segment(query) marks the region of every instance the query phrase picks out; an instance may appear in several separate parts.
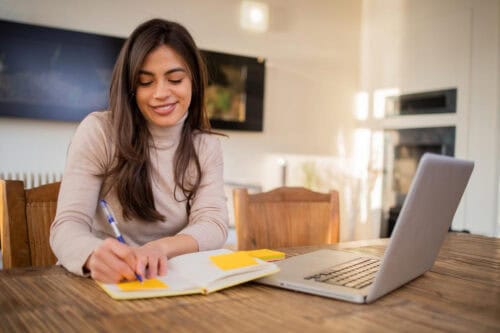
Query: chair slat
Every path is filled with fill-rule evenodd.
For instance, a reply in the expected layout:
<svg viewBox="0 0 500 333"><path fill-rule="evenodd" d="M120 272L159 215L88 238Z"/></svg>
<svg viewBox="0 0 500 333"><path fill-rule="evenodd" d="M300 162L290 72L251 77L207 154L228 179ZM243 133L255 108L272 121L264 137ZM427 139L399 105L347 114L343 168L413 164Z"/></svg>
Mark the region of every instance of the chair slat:
<svg viewBox="0 0 500 333"><path fill-rule="evenodd" d="M2 229L0 230L2 246L3 264L5 268L53 265L56 261L49 244L50 226L55 216L57 205L57 200L60 186L60 182L49 184L26 190L22 181L0 180L0 216Z"/></svg>
<svg viewBox="0 0 500 333"><path fill-rule="evenodd" d="M52 201L50 202L39 202L29 203L26 210L27 214L28 234L31 256L31 266L46 266L55 264L57 260L51 250L49 241L50 233L50 227L55 217L57 202Z"/></svg>
<svg viewBox="0 0 500 333"><path fill-rule="evenodd" d="M14 267L25 267L31 265L29 242L28 238L25 207L26 203L24 185L23 181L11 180L5 181L1 180L0 187L0 202L3 211L1 215L1 238L3 262L3 267L8 269Z"/></svg>
<svg viewBox="0 0 500 333"><path fill-rule="evenodd" d="M282 247L316 245L335 243L339 241L339 213L338 192L334 191L328 194L315 192L302 188L293 188L284 187L268 192L249 195L247 189L237 189L233 191L236 228L238 243L238 249L277 248Z"/></svg>

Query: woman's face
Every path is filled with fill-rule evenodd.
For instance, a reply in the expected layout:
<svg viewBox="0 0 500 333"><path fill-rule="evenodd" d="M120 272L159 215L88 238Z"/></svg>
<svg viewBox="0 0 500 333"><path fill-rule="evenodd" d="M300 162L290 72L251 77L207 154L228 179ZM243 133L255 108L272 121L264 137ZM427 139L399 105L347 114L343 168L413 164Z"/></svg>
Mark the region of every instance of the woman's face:
<svg viewBox="0 0 500 333"><path fill-rule="evenodd" d="M148 122L158 126L165 127L171 126L178 122L188 110L191 101L192 91L192 83L191 76L183 58L175 51L170 47L166 45L162 45L152 50L146 57L139 72L139 80L136 92L136 102L141 112Z"/></svg>

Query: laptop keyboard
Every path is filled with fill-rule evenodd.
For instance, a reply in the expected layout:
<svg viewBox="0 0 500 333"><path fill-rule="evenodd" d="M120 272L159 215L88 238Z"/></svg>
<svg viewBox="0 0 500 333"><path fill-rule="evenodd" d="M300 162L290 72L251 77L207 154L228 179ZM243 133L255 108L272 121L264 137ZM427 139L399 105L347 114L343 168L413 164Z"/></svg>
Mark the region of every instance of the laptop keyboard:
<svg viewBox="0 0 500 333"><path fill-rule="evenodd" d="M304 279L336 285L360 289L368 286L373 283L374 277L380 266L380 260L374 258L360 257L338 265L329 268L313 275L305 277Z"/></svg>

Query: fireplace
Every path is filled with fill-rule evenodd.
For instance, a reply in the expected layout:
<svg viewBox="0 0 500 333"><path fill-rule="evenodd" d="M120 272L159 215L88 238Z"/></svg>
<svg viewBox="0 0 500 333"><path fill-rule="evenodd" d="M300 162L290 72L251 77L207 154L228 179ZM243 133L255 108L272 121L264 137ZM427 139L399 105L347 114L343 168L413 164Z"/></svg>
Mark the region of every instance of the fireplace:
<svg viewBox="0 0 500 333"><path fill-rule="evenodd" d="M454 156L455 131L455 127L438 127L434 128L422 128L410 129L388 130L384 131L385 140L384 145L384 157L383 206L381 232L381 237L389 237L391 234L402 206L407 194L420 159L424 153L428 152L450 156Z"/></svg>
<svg viewBox="0 0 500 333"><path fill-rule="evenodd" d="M455 141L456 131L455 126L429 127L422 127L412 128L406 124L403 128L384 129L384 164L382 206L382 216L380 237L390 237L393 230L422 155L426 152L451 156L455 156ZM429 92L425 92L389 97L386 101L386 118L408 119L406 115L426 115L440 113L454 113L456 108L456 89L450 89Z"/></svg>

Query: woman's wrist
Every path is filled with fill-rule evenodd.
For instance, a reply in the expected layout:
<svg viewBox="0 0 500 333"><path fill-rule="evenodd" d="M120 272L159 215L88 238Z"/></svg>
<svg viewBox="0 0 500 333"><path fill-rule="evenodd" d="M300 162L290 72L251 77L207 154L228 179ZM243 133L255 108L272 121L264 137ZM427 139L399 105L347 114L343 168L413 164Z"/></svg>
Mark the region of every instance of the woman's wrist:
<svg viewBox="0 0 500 333"><path fill-rule="evenodd" d="M149 242L150 245L158 248L162 254L168 258L170 258L171 257L170 252L170 248L169 243L170 243L169 239L173 237L165 237Z"/></svg>
<svg viewBox="0 0 500 333"><path fill-rule="evenodd" d="M178 234L178 235L166 237L156 240L150 242L149 244L152 246L158 247L163 255L165 255L168 259L179 255L198 251L198 244L196 240L192 236L184 234Z"/></svg>

